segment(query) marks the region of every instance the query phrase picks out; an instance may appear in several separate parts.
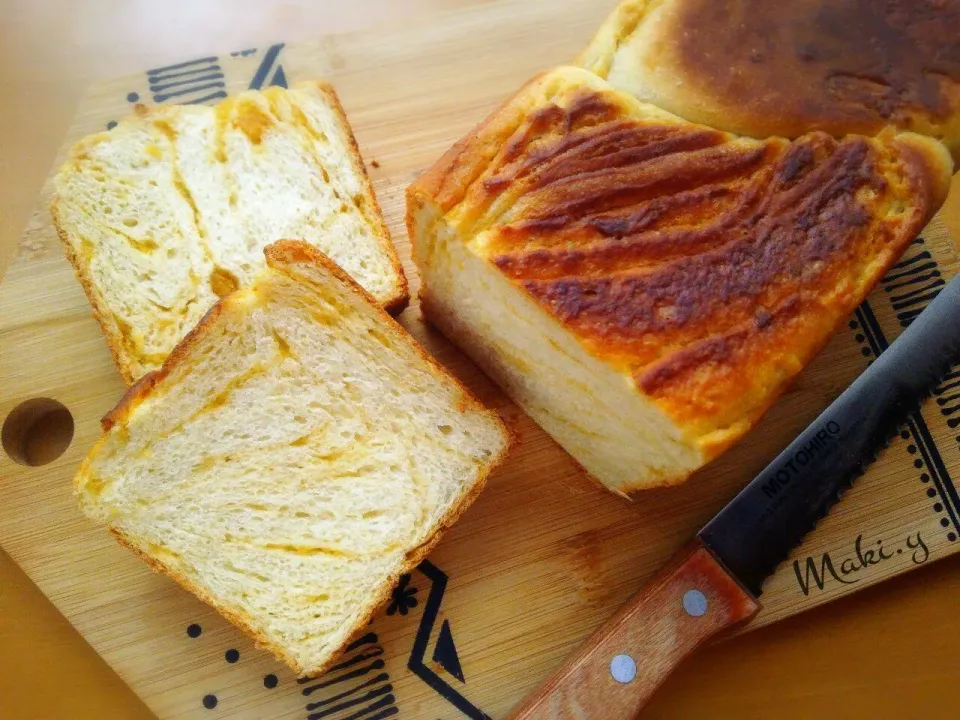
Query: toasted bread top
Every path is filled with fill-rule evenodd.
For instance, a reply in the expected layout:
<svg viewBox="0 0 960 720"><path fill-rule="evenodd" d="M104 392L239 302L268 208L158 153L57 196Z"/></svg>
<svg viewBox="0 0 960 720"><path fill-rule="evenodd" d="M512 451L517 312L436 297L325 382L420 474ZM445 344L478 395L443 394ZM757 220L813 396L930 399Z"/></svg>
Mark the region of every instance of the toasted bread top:
<svg viewBox="0 0 960 720"><path fill-rule="evenodd" d="M780 138L757 141L692 124L616 90L592 74L575 68L561 68L536 78L444 156L410 191L411 209L419 202L432 201L474 253L485 258L597 357L615 366L681 425L698 436L758 418L791 376L814 355L931 217L947 193L953 163L940 143L912 133L887 132L874 140L855 135L839 141L823 133L810 133L793 142Z"/></svg>
<svg viewBox="0 0 960 720"><path fill-rule="evenodd" d="M784 3L755 0L716 3L709 0L625 0L612 14L576 62L621 88L687 119L753 137L779 135L794 137L819 129L838 137L850 133L874 135L888 124L943 139L957 159L960 153L960 2L930 0L848 0L794 0Z"/></svg>

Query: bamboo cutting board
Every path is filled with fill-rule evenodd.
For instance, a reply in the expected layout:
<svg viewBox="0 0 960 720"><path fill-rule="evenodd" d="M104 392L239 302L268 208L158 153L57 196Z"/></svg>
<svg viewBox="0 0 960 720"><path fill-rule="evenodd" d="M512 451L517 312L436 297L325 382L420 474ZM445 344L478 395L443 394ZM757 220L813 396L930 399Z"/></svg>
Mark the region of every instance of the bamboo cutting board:
<svg viewBox="0 0 960 720"><path fill-rule="evenodd" d="M402 323L481 397L508 417L521 439L510 460L426 562L402 581L388 604L328 675L302 683L208 608L147 567L80 515L71 495L71 478L80 458L98 435L98 421L124 391L80 286L63 255L48 217L49 183L0 290L0 408L5 452L0 453L0 543L82 634L161 718L195 717L348 719L502 717L886 347L957 270L957 254L941 220L935 219L866 303L747 439L681 488L648 492L630 504L591 485L557 446L437 334L422 324L416 303L402 315ZM355 130L414 291L418 283L402 222L404 189L414 177L533 73L572 58L611 7L607 0L501 2L358 35L329 37L301 46L274 45L217 53L96 86L82 102L64 146L127 115L135 102L212 102L241 89L325 76L335 84ZM902 434L765 587L764 610L751 627L765 625L960 550L960 502L952 476L960 476L960 369L955 368L929 401L903 425ZM62 439L66 452L47 463L35 439Z"/></svg>

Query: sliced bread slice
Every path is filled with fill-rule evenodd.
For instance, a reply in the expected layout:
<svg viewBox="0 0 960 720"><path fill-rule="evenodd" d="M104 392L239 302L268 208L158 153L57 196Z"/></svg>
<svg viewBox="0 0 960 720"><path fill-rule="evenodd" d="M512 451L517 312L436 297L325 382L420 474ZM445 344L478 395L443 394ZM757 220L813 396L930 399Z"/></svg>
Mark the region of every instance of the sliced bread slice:
<svg viewBox="0 0 960 720"><path fill-rule="evenodd" d="M78 143L56 177L52 214L62 241L91 302L122 375L128 384L157 367L218 298L249 282L263 266L263 247L281 238L296 238L314 245L340 265L384 307L399 311L407 302L407 285L347 119L331 86L310 81L292 87L245 92L214 107L192 106L138 107L138 115Z"/></svg>
<svg viewBox="0 0 960 720"><path fill-rule="evenodd" d="M305 243L284 241L266 248L267 265L248 286L223 298L169 356L161 369L138 382L103 422L104 433L81 466L75 481L80 505L88 516L107 525L118 540L212 606L301 674L318 675L388 596L396 580L420 561L481 490L488 474L503 458L512 439L497 414L484 408L333 263Z"/></svg>

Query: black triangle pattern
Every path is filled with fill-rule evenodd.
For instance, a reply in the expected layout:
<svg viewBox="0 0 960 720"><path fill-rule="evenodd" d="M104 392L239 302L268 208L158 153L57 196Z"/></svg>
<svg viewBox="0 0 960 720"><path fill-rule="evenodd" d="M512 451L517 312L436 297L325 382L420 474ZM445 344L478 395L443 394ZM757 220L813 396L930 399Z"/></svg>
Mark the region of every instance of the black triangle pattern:
<svg viewBox="0 0 960 720"><path fill-rule="evenodd" d="M432 659L462 683L465 683L464 675L451 632L449 620L445 619L442 625L435 647L433 654Z"/></svg>

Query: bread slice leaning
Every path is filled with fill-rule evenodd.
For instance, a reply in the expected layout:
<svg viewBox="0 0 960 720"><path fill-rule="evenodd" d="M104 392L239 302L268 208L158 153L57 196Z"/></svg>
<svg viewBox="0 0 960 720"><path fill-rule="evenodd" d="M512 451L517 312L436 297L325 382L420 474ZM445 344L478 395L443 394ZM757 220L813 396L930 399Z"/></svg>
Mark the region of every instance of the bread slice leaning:
<svg viewBox="0 0 960 720"><path fill-rule="evenodd" d="M214 107L190 106L139 107L136 116L76 144L56 177L52 215L66 251L89 298L123 377L129 383L157 367L218 298L251 281L263 265L263 247L281 238L297 238L315 246L341 266L383 306L399 312L408 301L407 285L347 119L331 86L321 82L305 82L291 87L245 92Z"/></svg>
<svg viewBox="0 0 960 720"><path fill-rule="evenodd" d="M83 463L74 481L81 508L147 561L204 600L303 675L319 674L386 598L399 576L417 564L479 493L488 474L504 457L512 438L497 415L483 407L335 265L306 243L283 241L265 249L267 266L245 287L223 298L173 351L160 370L140 380L103 421L104 432Z"/></svg>

